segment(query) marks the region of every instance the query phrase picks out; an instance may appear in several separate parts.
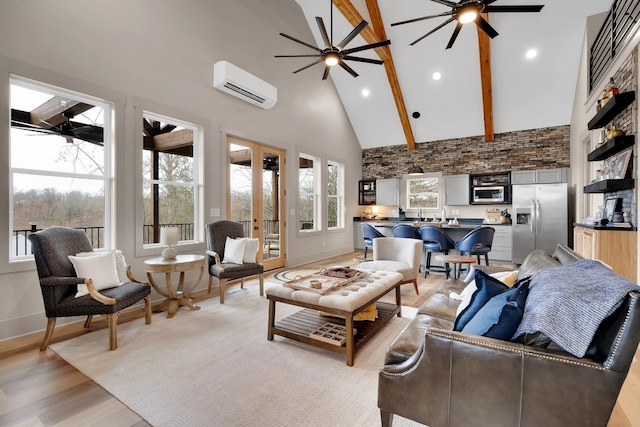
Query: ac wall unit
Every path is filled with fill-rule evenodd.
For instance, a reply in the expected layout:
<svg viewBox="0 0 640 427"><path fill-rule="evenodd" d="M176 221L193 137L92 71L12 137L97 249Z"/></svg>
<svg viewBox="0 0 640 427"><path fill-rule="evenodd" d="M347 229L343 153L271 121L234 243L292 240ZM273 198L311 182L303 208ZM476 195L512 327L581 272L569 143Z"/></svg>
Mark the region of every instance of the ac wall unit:
<svg viewBox="0 0 640 427"><path fill-rule="evenodd" d="M215 88L251 103L265 109L273 108L277 101L277 88L246 71L226 61L219 61L214 64L213 83Z"/></svg>

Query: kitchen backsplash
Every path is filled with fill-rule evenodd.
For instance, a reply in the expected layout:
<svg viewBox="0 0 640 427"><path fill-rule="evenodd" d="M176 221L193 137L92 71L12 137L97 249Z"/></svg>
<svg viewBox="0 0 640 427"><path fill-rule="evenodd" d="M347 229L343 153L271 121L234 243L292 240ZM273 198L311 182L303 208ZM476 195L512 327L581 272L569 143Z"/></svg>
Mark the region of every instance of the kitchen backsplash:
<svg viewBox="0 0 640 427"><path fill-rule="evenodd" d="M569 167L570 159L569 125L553 127L518 131L496 134L494 142L485 142L483 136L472 137L417 143L415 150L408 150L406 145L387 146L363 150L362 169L362 179L402 178L413 164L422 167L425 172L442 172L446 175L540 169Z"/></svg>

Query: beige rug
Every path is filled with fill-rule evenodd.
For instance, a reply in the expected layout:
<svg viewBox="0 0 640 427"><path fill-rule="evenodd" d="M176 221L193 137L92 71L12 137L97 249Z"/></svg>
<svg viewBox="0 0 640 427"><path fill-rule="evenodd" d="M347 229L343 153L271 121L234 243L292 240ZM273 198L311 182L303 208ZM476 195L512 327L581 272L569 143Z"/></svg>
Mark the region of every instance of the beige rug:
<svg viewBox="0 0 640 427"><path fill-rule="evenodd" d="M415 309L403 308L403 318L395 318L370 342L357 353L354 367L346 367L344 356L279 337L270 342L267 338L267 300L259 297L253 282L248 282L244 289L232 288L226 296L224 306L215 298L201 302L201 310L194 312L182 307L173 319L167 319L165 313L154 314L151 325L145 325L142 319L120 325L118 330L119 348L114 351L107 351L107 330L101 330L49 346L59 355L108 391L151 424L157 426L297 426L368 427L381 425L377 406L377 376L387 347L415 313ZM295 307L278 305L276 314L279 319L296 311ZM419 426L413 422L396 417L394 427ZM264 286L280 286L275 281Z"/></svg>

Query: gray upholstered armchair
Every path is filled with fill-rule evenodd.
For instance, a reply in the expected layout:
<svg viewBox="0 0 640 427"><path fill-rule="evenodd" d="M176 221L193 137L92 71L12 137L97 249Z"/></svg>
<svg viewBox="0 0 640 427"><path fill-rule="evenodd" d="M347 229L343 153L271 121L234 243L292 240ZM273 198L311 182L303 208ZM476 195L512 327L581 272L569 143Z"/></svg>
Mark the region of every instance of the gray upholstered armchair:
<svg viewBox="0 0 640 427"><path fill-rule="evenodd" d="M211 292L213 276L217 278L220 284L220 303L224 304L224 299L225 287L228 280L241 279L241 286L243 289L245 278L259 274L260 297L264 292L263 275L264 269L262 264L258 262L245 262L242 259L239 263L226 262L225 255L225 246L227 238L233 239L245 237L242 224L232 221L223 220L212 223L206 225L207 249L208 269L209 273L208 292Z"/></svg>
<svg viewBox="0 0 640 427"><path fill-rule="evenodd" d="M64 227L53 227L31 234L28 238L31 243L34 255L48 323L40 350L45 351L55 329L56 317L87 316L84 326L88 328L94 315L103 315L108 319L109 337L109 350L117 349L117 319L120 311L144 299L146 324L151 323L150 286L146 283L138 282L132 277L129 269L125 272L130 281L116 286L97 290L92 277L77 277L76 270L69 257L82 253L92 253L93 249L85 231ZM86 285L87 294L78 297L78 285Z"/></svg>

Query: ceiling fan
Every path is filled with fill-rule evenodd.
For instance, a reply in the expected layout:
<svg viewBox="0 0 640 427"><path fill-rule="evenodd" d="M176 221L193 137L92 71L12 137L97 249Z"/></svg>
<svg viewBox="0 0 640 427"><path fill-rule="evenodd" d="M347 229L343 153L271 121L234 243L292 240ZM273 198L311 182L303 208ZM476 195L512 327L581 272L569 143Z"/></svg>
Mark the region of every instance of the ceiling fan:
<svg viewBox="0 0 640 427"><path fill-rule="evenodd" d="M383 64L383 60L352 56L351 54L362 51L379 47L385 46L390 44L390 40L382 41L362 46L349 49L345 49L346 45L362 31L369 24L364 20L361 22L341 41L337 45L333 46L333 7L331 10L331 38L328 34L322 18L318 17L315 18L324 42L325 48L320 48L280 32L280 35L291 40L317 51L317 54L299 55L275 55L276 58L289 57L318 57L317 60L293 72L297 73L321 62L325 62L325 68L322 80L327 78L330 70L333 66L338 65L355 77L359 75L349 66L343 61L348 60L367 63L378 64Z"/></svg>
<svg viewBox="0 0 640 427"><path fill-rule="evenodd" d="M431 1L451 7L450 11L439 14L426 16L390 24L395 26L443 16L451 16L450 18L410 44L412 46L451 22L457 21L454 31L447 45L446 50L452 47L463 25L473 22L485 33L491 38L497 37L498 33L480 14L485 13L527 12L538 12L542 9L544 5L524 5L496 6L490 5L498 0L462 0L458 2L447 0L431 0Z"/></svg>

